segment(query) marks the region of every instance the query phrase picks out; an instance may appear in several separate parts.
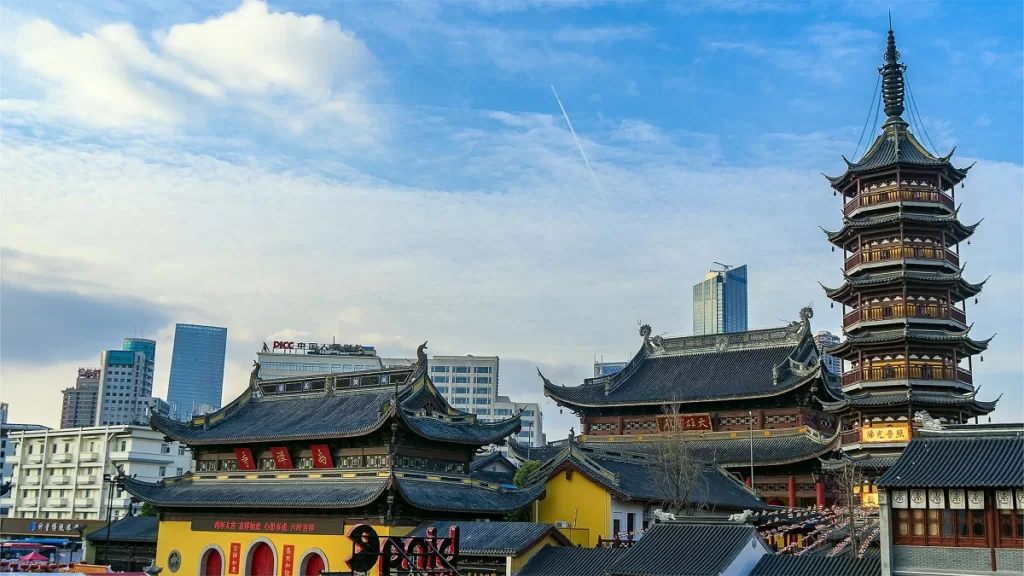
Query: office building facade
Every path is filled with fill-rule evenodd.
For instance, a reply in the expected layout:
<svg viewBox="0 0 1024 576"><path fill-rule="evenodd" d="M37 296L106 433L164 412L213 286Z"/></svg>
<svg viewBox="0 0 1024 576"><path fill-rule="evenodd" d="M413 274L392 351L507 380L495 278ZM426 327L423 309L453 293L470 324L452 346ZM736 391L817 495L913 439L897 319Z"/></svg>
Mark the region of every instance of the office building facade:
<svg viewBox="0 0 1024 576"><path fill-rule="evenodd" d="M492 412L494 414L493 419L498 420L521 413L522 428L514 437L519 444L533 446L546 446L546 437L543 431L542 414L538 403L522 403L514 402L507 396L499 395L493 405ZM501 451L507 455L507 446L502 446Z"/></svg>
<svg viewBox="0 0 1024 576"><path fill-rule="evenodd" d="M65 428L94 426L97 414L97 403L99 391L99 385L102 372L101 368L79 368L75 386L62 391L63 397L60 428Z"/></svg>
<svg viewBox="0 0 1024 576"><path fill-rule="evenodd" d="M95 423L100 426L123 425L148 422L148 407L152 406L159 411L167 410L166 402L152 397L154 373L155 341L131 338L125 339L123 350L109 350L101 353L101 367Z"/></svg>
<svg viewBox="0 0 1024 576"><path fill-rule="evenodd" d="M146 427L134 426L102 426L65 429L12 432L9 436L12 488L0 501L0 505L8 509L8 518L75 519L106 519L109 486L103 480L104 474L115 473L119 466L127 476L154 481L181 475L192 470L191 452L182 444L165 441L164 434ZM132 504L128 493L113 494L112 518L117 519L132 514Z"/></svg>
<svg viewBox="0 0 1024 576"><path fill-rule="evenodd" d="M627 362L602 362L594 362L594 377L599 377L614 374L622 370L626 366Z"/></svg>
<svg viewBox="0 0 1024 576"><path fill-rule="evenodd" d="M843 373L842 359L825 353L825 349L838 345L841 341L840 337L827 331L820 331L815 334L814 339L822 358L822 362L831 373L839 376Z"/></svg>
<svg viewBox="0 0 1024 576"><path fill-rule="evenodd" d="M214 411L221 407L227 335L227 328L210 326L176 323L167 400L175 417L185 421L195 415Z"/></svg>
<svg viewBox="0 0 1024 576"><path fill-rule="evenodd" d="M264 379L301 377L334 373L344 373L385 368L374 347L358 345L322 344L311 342L274 341L271 347L265 344L257 356L260 367L260 377Z"/></svg>
<svg viewBox="0 0 1024 576"><path fill-rule="evenodd" d="M747 266L743 265L738 267L729 267L723 270L707 272L705 280L693 286L693 335L701 335L748 331L748 311Z"/></svg>

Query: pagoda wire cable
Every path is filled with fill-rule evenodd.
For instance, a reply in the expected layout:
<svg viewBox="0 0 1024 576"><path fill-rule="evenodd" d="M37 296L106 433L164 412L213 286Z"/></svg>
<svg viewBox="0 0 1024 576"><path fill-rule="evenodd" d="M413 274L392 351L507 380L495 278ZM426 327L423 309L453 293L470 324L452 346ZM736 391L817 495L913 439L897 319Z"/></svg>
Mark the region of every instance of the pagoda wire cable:
<svg viewBox="0 0 1024 576"><path fill-rule="evenodd" d="M875 103L880 94L879 85L881 78L880 74L876 79L876 85L873 91L873 97L866 116L864 125L854 153L852 157L855 162L857 160L857 156L867 130L869 121L872 114L872 109L877 107ZM877 120L877 111L876 113L876 122Z"/></svg>
<svg viewBox="0 0 1024 576"><path fill-rule="evenodd" d="M905 81L907 88L907 93L912 107L913 113L917 115L918 120L917 121L925 137L932 148L934 154L938 154L938 149L932 141L925 127L915 100L909 79L909 76L904 72Z"/></svg>

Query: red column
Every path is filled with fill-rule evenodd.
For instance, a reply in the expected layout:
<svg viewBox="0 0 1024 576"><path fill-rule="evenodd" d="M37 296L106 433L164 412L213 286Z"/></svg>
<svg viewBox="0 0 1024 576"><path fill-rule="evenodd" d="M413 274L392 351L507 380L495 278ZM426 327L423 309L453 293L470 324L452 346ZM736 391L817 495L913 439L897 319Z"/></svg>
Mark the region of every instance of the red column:
<svg viewBox="0 0 1024 576"><path fill-rule="evenodd" d="M747 477L745 480L745 483L747 487L752 487L752 485L751 481L752 481L751 477Z"/></svg>
<svg viewBox="0 0 1024 576"><path fill-rule="evenodd" d="M822 507L826 506L825 499L825 492L823 480L819 479L815 482L816 496L816 502L817 506Z"/></svg>
<svg viewBox="0 0 1024 576"><path fill-rule="evenodd" d="M796 486L795 479L791 474L788 479L788 485L789 507L797 507L796 494Z"/></svg>

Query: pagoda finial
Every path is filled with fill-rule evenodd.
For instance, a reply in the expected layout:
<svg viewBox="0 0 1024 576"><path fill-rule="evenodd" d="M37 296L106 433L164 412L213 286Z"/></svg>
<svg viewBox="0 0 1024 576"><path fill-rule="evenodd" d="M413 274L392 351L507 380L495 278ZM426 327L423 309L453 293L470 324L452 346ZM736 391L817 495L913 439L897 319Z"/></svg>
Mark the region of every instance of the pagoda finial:
<svg viewBox="0 0 1024 576"><path fill-rule="evenodd" d="M885 54L885 64L878 70L882 76L882 96L884 104L884 110L888 117L886 125L897 123L906 124L901 117L904 110L904 97L905 91L903 74L906 68L903 64L899 63L900 54L896 47L894 35L891 25L891 13L890 15L890 28L888 32L887 47Z"/></svg>

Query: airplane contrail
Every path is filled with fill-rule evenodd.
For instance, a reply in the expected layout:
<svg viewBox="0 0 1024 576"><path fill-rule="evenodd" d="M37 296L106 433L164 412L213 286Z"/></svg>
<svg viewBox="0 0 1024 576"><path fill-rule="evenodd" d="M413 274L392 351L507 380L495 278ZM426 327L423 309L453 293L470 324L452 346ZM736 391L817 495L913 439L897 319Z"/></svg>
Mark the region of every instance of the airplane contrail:
<svg viewBox="0 0 1024 576"><path fill-rule="evenodd" d="M603 195L603 191L599 184L595 174L583 149L579 138L574 130L568 115L553 85L550 86L563 115L567 122L569 128L576 142L584 162L591 176L593 181L599 192Z"/></svg>

